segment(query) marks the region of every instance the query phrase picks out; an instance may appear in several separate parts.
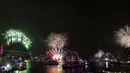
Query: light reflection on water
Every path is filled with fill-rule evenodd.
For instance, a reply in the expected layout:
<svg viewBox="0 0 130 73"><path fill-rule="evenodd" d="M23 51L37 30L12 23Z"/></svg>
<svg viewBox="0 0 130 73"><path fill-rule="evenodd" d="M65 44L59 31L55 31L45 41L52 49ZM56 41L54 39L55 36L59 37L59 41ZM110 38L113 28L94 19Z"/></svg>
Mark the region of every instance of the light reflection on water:
<svg viewBox="0 0 130 73"><path fill-rule="evenodd" d="M16 71L11 73L91 73L93 72L88 72L89 69L87 68L71 68L63 69L61 65L53 66L47 66L43 64L33 64L29 61L27 61L27 70L21 71ZM92 71L95 70L97 69L92 69ZM99 69L100 70L103 70L101 69L100 68L99 66ZM120 70L120 68L118 69L117 67L117 70ZM108 72L108 73L112 73L110 72ZM94 71L93 73L95 73ZM130 73L129 71L128 73ZM33 65L33 66L32 67L32 65ZM102 65L101 64L101 66L102 66ZM114 69L115 71L115 68ZM107 72L106 72L106 73L107 73Z"/></svg>
<svg viewBox="0 0 130 73"><path fill-rule="evenodd" d="M62 67L56 66L49 66L45 67L45 69L39 68L39 71L37 68L35 71L35 67L32 71L32 69L28 69L23 71L16 71L13 73L81 73L81 69L79 68L73 68L75 69L70 68L66 69L62 69Z"/></svg>
<svg viewBox="0 0 130 73"><path fill-rule="evenodd" d="M74 68L62 69L62 67L58 65L59 66L48 66L45 73L81 73L82 70L79 68Z"/></svg>
<svg viewBox="0 0 130 73"><path fill-rule="evenodd" d="M62 66L61 65L53 66L45 66L42 64L37 65L39 66L33 66L32 68L32 65L30 61L27 61L27 69L22 71L18 71L18 70L14 72L11 73L83 73L81 71L83 70L80 68L74 68L62 69Z"/></svg>
<svg viewBox="0 0 130 73"><path fill-rule="evenodd" d="M32 64L31 66L31 61L29 60L24 61L26 62L27 68L26 70L20 71L18 70L13 73L30 73L30 71Z"/></svg>
<svg viewBox="0 0 130 73"><path fill-rule="evenodd" d="M18 71L18 70L13 73L30 73L30 70Z"/></svg>
<svg viewBox="0 0 130 73"><path fill-rule="evenodd" d="M63 71L61 67L57 66L48 66L46 69L46 73L63 73Z"/></svg>

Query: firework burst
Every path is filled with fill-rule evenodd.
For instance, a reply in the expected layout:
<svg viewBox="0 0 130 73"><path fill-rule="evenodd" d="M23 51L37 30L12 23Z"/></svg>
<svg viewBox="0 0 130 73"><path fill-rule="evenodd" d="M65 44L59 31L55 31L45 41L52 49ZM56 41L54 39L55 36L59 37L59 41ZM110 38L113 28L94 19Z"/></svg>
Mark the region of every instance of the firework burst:
<svg viewBox="0 0 130 73"><path fill-rule="evenodd" d="M57 61L62 60L63 57L66 51L64 48L67 44L67 41L66 34L61 34L51 33L49 37L47 38L46 42L49 48L52 48L48 50L50 51L47 51L47 53L52 59Z"/></svg>
<svg viewBox="0 0 130 73"><path fill-rule="evenodd" d="M66 44L67 46L67 41L66 34L61 34L51 33L49 37L48 37L46 41L48 46L51 48L56 49L60 49L64 47Z"/></svg>
<svg viewBox="0 0 130 73"><path fill-rule="evenodd" d="M30 38L25 35L25 33L19 30L13 29L9 29L8 32L7 30L5 34L1 34L4 35L6 40L7 40L7 45L9 45L15 43L21 43L26 47L27 51L31 45L32 42Z"/></svg>
<svg viewBox="0 0 130 73"><path fill-rule="evenodd" d="M52 60L54 60L58 61L58 62L62 60L62 59L65 55L66 51L63 49L59 49L59 51L55 51L54 49L50 49L46 52L47 56L48 54Z"/></svg>
<svg viewBox="0 0 130 73"><path fill-rule="evenodd" d="M116 35L115 36L117 37L116 42L117 43L121 45L122 47L129 48L130 46L130 26L129 28L127 24L124 29L122 28L119 29L119 31L116 31Z"/></svg>

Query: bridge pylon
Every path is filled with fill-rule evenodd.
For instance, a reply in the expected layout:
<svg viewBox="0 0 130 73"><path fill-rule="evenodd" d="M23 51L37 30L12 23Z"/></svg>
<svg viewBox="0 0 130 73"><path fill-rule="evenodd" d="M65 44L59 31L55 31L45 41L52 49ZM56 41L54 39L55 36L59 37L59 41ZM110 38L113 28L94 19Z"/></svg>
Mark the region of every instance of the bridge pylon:
<svg viewBox="0 0 130 73"><path fill-rule="evenodd" d="M0 47L0 54L3 54L4 53L4 49L2 44Z"/></svg>

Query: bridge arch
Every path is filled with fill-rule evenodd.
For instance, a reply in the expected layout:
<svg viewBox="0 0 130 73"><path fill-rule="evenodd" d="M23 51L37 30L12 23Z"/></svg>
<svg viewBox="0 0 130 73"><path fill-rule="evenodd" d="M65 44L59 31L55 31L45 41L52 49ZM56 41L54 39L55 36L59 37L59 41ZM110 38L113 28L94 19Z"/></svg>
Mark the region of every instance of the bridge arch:
<svg viewBox="0 0 130 73"><path fill-rule="evenodd" d="M6 44L9 46L16 43L20 43L24 46L26 50L29 50L31 46L32 42L30 38L23 32L18 29L9 29L8 32L7 30L5 34L1 34L4 35L4 39L6 39Z"/></svg>

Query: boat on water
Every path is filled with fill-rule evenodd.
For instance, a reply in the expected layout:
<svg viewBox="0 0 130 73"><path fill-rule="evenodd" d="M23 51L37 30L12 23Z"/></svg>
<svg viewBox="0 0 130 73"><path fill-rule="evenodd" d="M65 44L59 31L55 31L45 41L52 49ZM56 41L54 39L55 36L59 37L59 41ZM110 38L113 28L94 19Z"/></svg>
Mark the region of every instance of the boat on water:
<svg viewBox="0 0 130 73"><path fill-rule="evenodd" d="M78 52L73 51L69 51L66 56L65 55L63 62L64 60L64 64L61 66L64 68L71 68L80 67L84 67L85 65L85 63L80 62L81 59L80 58L77 53Z"/></svg>

